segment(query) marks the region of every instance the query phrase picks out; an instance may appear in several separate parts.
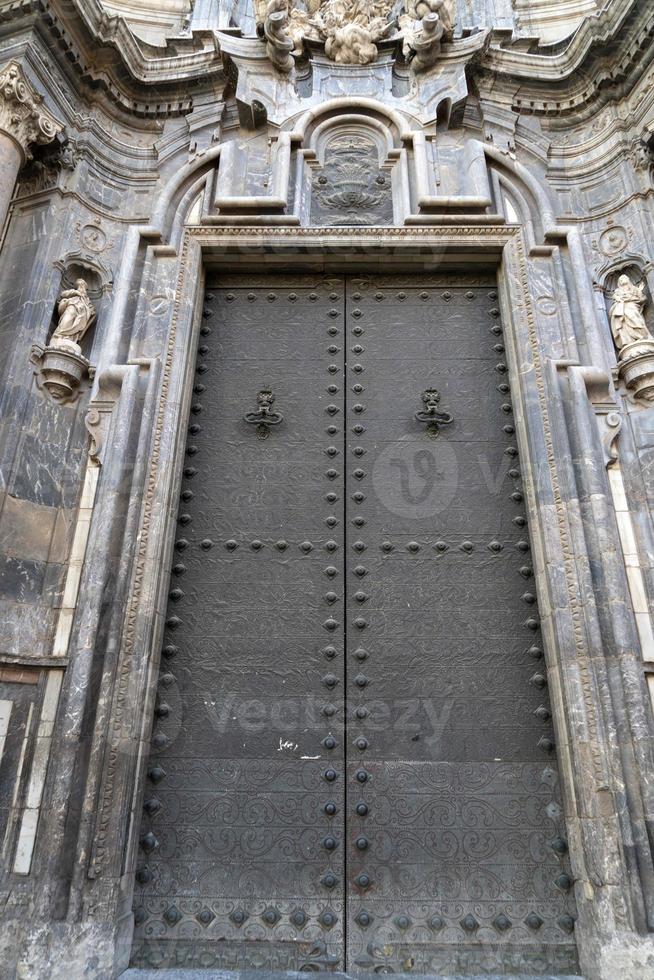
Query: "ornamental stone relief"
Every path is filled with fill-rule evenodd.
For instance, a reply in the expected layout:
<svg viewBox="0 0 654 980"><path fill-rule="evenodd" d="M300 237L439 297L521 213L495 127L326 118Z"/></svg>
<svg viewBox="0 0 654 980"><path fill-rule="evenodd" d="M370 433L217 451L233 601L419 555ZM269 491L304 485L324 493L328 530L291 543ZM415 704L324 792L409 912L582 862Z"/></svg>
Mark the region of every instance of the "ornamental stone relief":
<svg viewBox="0 0 654 980"><path fill-rule="evenodd" d="M388 225L393 223L393 204L390 172L379 169L377 148L373 140L364 136L350 134L334 137L325 150L325 164L315 176L312 187L311 223L318 226L333 225L363 226L368 225Z"/></svg>
<svg viewBox="0 0 654 980"><path fill-rule="evenodd" d="M322 43L328 59L341 64L366 65L375 61L378 55L378 44L387 39L401 42L405 59L414 62L415 71L423 71L435 64L442 39L451 40L454 26L453 0L405 0L398 17L396 0L298 0L271 0L257 3L258 33L265 39L269 56L277 69L284 73L290 73L294 66L294 59L302 56L307 43Z"/></svg>

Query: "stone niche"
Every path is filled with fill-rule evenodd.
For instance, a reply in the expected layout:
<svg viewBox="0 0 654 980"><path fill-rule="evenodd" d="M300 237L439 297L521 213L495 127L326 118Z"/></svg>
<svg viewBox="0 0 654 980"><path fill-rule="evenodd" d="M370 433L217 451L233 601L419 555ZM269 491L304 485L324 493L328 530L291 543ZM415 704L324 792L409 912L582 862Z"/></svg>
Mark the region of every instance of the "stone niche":
<svg viewBox="0 0 654 980"><path fill-rule="evenodd" d="M331 225L361 226L393 224L392 165L380 166L378 147L373 137L352 131L338 133L332 136L325 146L322 163L314 167L314 177L310 184L311 190L310 224L318 226Z"/></svg>
<svg viewBox="0 0 654 980"><path fill-rule="evenodd" d="M35 343L31 346L30 357L37 386L43 394L60 406L73 405L83 393L87 392L96 372L89 359L97 311L93 302L102 296L102 279L98 271L73 259L62 266L63 271L59 296L48 331L48 338L45 344ZM63 309L67 305L71 306L67 317L82 325L70 336L60 335Z"/></svg>

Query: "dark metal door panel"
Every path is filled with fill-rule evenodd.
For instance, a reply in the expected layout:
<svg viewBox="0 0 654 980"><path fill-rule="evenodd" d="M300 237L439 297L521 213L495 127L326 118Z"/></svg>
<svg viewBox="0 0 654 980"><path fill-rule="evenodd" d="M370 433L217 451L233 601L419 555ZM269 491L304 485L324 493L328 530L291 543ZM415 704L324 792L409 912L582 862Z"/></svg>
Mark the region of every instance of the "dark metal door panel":
<svg viewBox="0 0 654 980"><path fill-rule="evenodd" d="M576 963L569 904L558 848L563 829L546 693L541 688L539 627L496 292L491 281L481 284L451 277L447 283L407 277L347 281L347 523L346 542L348 739L347 796L348 965L378 972L455 973L574 972ZM435 434L415 418L424 390L440 391L438 410L454 417Z"/></svg>
<svg viewBox="0 0 654 980"><path fill-rule="evenodd" d="M495 290L491 280L446 276L343 280L271 277L224 280L206 302L191 413L142 837L133 962L137 965L217 968L409 970L418 973L568 973L576 967L556 770L513 417ZM263 440L245 419L263 386L273 390L284 421ZM440 390L439 409L454 416L435 436L415 416L429 387Z"/></svg>
<svg viewBox="0 0 654 980"><path fill-rule="evenodd" d="M200 340L174 559L141 842L142 858L137 876L135 964L143 966L290 969L344 966L343 945L343 712L342 708L343 556L342 326L344 303L343 280L235 278L207 296ZM258 411L257 392L270 388L283 421L265 433L243 417Z"/></svg>

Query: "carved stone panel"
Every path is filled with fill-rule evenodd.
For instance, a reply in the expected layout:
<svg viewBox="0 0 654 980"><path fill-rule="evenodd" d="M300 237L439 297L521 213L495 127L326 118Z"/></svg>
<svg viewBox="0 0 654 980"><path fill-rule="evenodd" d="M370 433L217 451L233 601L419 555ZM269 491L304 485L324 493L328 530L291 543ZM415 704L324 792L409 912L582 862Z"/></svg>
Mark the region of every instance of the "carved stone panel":
<svg viewBox="0 0 654 980"><path fill-rule="evenodd" d="M333 138L326 147L324 166L317 171L312 181L311 224L324 226L331 225L363 226L378 225L389 225L393 223L393 205L391 175L390 170L380 170L377 147L372 139L363 135L343 134Z"/></svg>

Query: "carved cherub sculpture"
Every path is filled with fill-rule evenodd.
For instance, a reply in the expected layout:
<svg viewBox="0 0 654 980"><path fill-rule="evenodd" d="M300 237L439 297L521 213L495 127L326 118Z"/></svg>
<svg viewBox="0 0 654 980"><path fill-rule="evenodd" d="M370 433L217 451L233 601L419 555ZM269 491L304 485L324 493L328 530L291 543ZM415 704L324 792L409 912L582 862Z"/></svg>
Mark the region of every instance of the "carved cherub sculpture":
<svg viewBox="0 0 654 980"><path fill-rule="evenodd" d="M635 286L627 274L622 274L619 279L617 287L613 295L613 301L610 310L610 319L612 331L617 348L621 350L628 345L645 340L654 341L648 328L642 311L647 301L643 284Z"/></svg>
<svg viewBox="0 0 654 980"><path fill-rule="evenodd" d="M96 318L96 311L88 295L85 279L76 279L75 288L64 290L59 297L58 306L59 321L50 341L50 346L73 347L78 353L80 342Z"/></svg>
<svg viewBox="0 0 654 980"><path fill-rule="evenodd" d="M378 52L376 43L386 37L392 28L392 22L389 18L393 4L392 0L322 0L319 9L310 21L310 26L317 32L317 36L325 41L325 52L328 58L338 63L363 65L371 63L376 59Z"/></svg>

